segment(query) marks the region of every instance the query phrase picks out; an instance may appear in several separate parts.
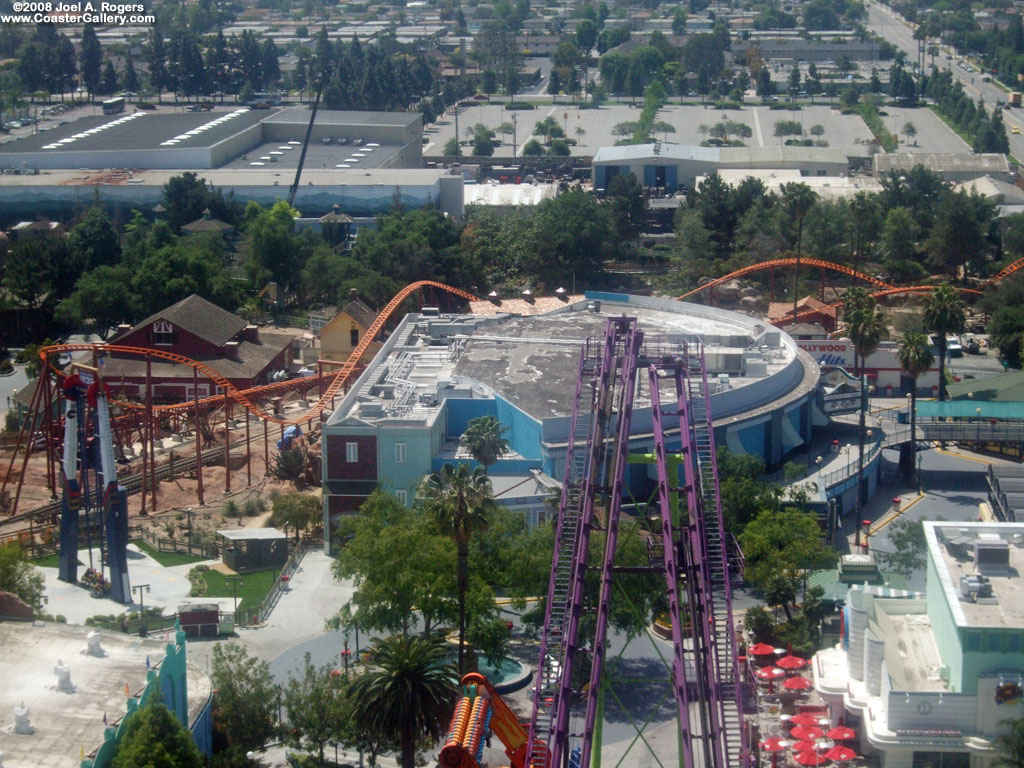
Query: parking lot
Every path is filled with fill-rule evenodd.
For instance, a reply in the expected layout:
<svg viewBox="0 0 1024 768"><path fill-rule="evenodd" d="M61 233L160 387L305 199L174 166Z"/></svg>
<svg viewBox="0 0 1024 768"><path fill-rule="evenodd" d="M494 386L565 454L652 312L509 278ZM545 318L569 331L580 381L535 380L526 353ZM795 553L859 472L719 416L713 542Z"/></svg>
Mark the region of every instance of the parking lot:
<svg viewBox="0 0 1024 768"><path fill-rule="evenodd" d="M720 121L735 121L750 126L752 136L743 140L747 146L778 146L784 141L774 135L775 122L792 119L802 125L805 137L811 138L810 129L817 124L825 130L820 139L833 147L860 154L860 145L873 137L859 115L843 115L829 105L805 105L799 110L774 110L764 105L746 105L742 109L718 110L710 106L669 104L659 111L655 120L671 124L673 131L654 131L654 139L674 143L698 145L709 136L711 126ZM507 111L503 105L482 103L459 109L459 129L462 141L467 142L475 124L481 123L495 131L503 123L517 122L517 155L521 155L523 146L530 140L534 125L548 116L554 117L566 132L568 137L579 142L572 149L573 155L593 155L599 147L614 145L619 138L613 131L618 124L638 121L640 114L639 100L635 106L626 103L605 105L597 109L581 109L571 104L546 105L530 110ZM450 113L425 130L424 155L439 155L455 131L454 118ZM512 135L499 133L495 137L502 140L502 145L495 148L495 156L512 157ZM462 151L468 153L471 146L464 144Z"/></svg>
<svg viewBox="0 0 1024 768"><path fill-rule="evenodd" d="M929 108L907 108L886 106L883 111L888 114L882 118L886 128L899 139L899 152L916 153L970 153L972 148L948 126ZM909 139L903 132L904 127L909 121L916 130L916 135Z"/></svg>

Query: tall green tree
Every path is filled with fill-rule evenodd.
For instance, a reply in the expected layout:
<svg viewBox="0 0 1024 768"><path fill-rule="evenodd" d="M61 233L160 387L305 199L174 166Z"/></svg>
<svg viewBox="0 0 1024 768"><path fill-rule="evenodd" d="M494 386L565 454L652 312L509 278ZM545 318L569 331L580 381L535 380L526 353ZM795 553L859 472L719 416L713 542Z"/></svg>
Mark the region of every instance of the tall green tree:
<svg viewBox="0 0 1024 768"><path fill-rule="evenodd" d="M333 626L355 626L372 631L408 634L418 611L422 617L424 634L429 634L437 623L457 621L457 607L452 597L455 593L455 551L451 540L437 532L432 522L419 507L408 507L387 491L377 488L361 506L359 515L345 518L336 535L347 541L332 567L335 577L353 579L355 591L347 607L329 623ZM468 599L474 606L474 613L493 608L493 591L483 589L472 579Z"/></svg>
<svg viewBox="0 0 1024 768"><path fill-rule="evenodd" d="M325 749L328 741L341 741L345 732L343 716L347 697L347 681L339 675L333 674L329 666L316 667L312 664L310 654L306 652L303 670L299 676L290 676L284 689L283 702L287 718L287 726L284 730L284 741L295 748L313 750L318 754L319 764L323 766Z"/></svg>
<svg viewBox="0 0 1024 768"><path fill-rule="evenodd" d="M946 398L945 368L947 351L947 335L963 333L965 325L964 305L955 288L948 283L941 283L935 290L925 297L924 324L926 329L934 334L939 358L939 399L943 402Z"/></svg>
<svg viewBox="0 0 1024 768"><path fill-rule="evenodd" d="M83 82L89 92L90 97L96 94L101 84L102 50L98 38L92 24L84 24L80 47L80 70Z"/></svg>
<svg viewBox="0 0 1024 768"><path fill-rule="evenodd" d="M132 716L118 745L112 764L113 768L203 768L204 760L196 745L188 728L156 697L152 697L147 704Z"/></svg>
<svg viewBox="0 0 1024 768"><path fill-rule="evenodd" d="M456 546L456 586L459 604L459 631L458 668L460 672L464 671L464 654L466 623L466 596L468 580L468 567L469 545L473 533L487 528L494 505L490 482L483 467L476 467L471 471L468 464L453 465L445 464L440 471L425 478L421 486L421 492L427 512L432 518L439 533L451 538Z"/></svg>
<svg viewBox="0 0 1024 768"><path fill-rule="evenodd" d="M923 332L908 330L903 334L898 347L897 356L901 367L913 380L913 385L911 391L911 446L912 454L917 451L916 436L916 416L917 382L919 377L929 370L934 360L927 337ZM915 471L911 462L911 474Z"/></svg>
<svg viewBox="0 0 1024 768"><path fill-rule="evenodd" d="M746 578L759 589L766 590L779 578L784 579L794 590L809 571L832 567L839 556L825 545L820 525L813 514L790 508L764 510L747 525L740 538L740 543L746 559Z"/></svg>
<svg viewBox="0 0 1024 768"><path fill-rule="evenodd" d="M271 524L275 526L292 527L295 532L295 540L299 540L300 534L319 520L321 515L321 502L319 497L305 493L294 492L276 496L272 502Z"/></svg>
<svg viewBox="0 0 1024 768"><path fill-rule="evenodd" d="M268 663L251 656L245 647L237 643L219 643L214 645L211 664L211 682L215 691L213 715L218 738L224 739L225 747L218 752L221 763L241 768L247 764L246 752L260 748L271 741L276 733L278 705L280 692L271 675Z"/></svg>
<svg viewBox="0 0 1024 768"><path fill-rule="evenodd" d="M808 185L798 182L790 182L782 186L783 206L787 214L797 223L796 254L796 265L794 274L793 293L793 311L794 323L798 313L800 265L803 229L804 221L807 215L817 200L817 195Z"/></svg>
<svg viewBox="0 0 1024 768"><path fill-rule="evenodd" d="M484 466L485 471L491 466L505 453L509 451L510 446L509 441L502 436L507 430L495 416L483 416L469 420L466 430L460 438L460 444L468 450L475 460Z"/></svg>
<svg viewBox="0 0 1024 768"><path fill-rule="evenodd" d="M416 744L422 739L429 739L432 744L443 736L454 708L455 699L458 692L457 670L445 660L446 650L441 638L392 637L374 640L372 655L372 669L353 681L351 695L355 703L353 715L357 728L364 733L383 735L400 743L400 763L403 768L416 768Z"/></svg>
<svg viewBox="0 0 1024 768"><path fill-rule="evenodd" d="M19 543L11 541L0 546L0 591L12 593L36 611L40 611L43 605L44 581L42 574L27 558Z"/></svg>

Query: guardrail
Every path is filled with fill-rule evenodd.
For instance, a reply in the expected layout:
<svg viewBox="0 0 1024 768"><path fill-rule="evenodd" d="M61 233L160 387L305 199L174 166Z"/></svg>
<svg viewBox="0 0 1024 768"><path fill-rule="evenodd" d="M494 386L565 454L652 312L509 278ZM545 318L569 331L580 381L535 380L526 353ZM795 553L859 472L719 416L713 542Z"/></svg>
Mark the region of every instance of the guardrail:
<svg viewBox="0 0 1024 768"><path fill-rule="evenodd" d="M308 551L322 546L322 540L312 539L303 539L294 549L282 567L275 581L259 606L255 608L238 611L235 615L235 626L248 626L265 622L276 606L283 592L290 590L290 581Z"/></svg>

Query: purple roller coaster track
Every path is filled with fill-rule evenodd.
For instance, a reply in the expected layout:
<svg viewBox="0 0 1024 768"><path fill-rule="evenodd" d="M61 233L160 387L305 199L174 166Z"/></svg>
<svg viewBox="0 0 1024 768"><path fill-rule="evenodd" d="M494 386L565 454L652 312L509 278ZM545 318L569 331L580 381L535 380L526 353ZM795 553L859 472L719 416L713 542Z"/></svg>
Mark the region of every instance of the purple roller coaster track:
<svg viewBox="0 0 1024 768"><path fill-rule="evenodd" d="M657 479L656 511L660 524L660 557L652 558L650 569L665 573L673 642L672 688L678 710L680 767L734 768L747 765L749 752L744 724L744 702L749 696L739 674L731 601L730 561L725 542L703 345L646 340L632 317L609 320L602 342L588 340L581 351L556 530L556 542L547 597L525 763L530 768L588 767L599 762L599 701L605 667L609 615L626 464L653 463ZM648 379L655 451L648 455L629 453L630 428L635 397L644 372ZM573 671L585 662L580 618L587 609L596 613L585 714L581 723L572 711L572 684L583 676ZM590 533L596 529L606 532L602 562L589 563ZM601 571L597 597L584 595L586 571ZM688 606L690 620L684 626L682 605ZM676 449L667 448L670 433Z"/></svg>

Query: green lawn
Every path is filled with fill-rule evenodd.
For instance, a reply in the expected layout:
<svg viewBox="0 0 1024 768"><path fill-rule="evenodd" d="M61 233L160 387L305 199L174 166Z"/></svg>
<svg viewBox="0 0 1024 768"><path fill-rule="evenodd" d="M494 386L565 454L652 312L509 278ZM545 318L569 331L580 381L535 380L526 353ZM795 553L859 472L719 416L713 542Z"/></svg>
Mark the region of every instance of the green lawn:
<svg viewBox="0 0 1024 768"><path fill-rule="evenodd" d="M58 568L59 566L59 553L54 553L52 554L32 559L31 563L37 567Z"/></svg>
<svg viewBox="0 0 1024 768"><path fill-rule="evenodd" d="M240 581L237 587L238 605L239 611L257 608L268 593L278 572L273 570L266 570L239 575ZM208 587L203 597L231 597L234 593L232 584L223 573L211 570L202 573Z"/></svg>
<svg viewBox="0 0 1024 768"><path fill-rule="evenodd" d="M210 558L207 558L180 553L166 552L161 552L157 550L143 540L139 539L132 542L143 552L151 557L158 562L161 566L168 567L195 563L207 561Z"/></svg>

